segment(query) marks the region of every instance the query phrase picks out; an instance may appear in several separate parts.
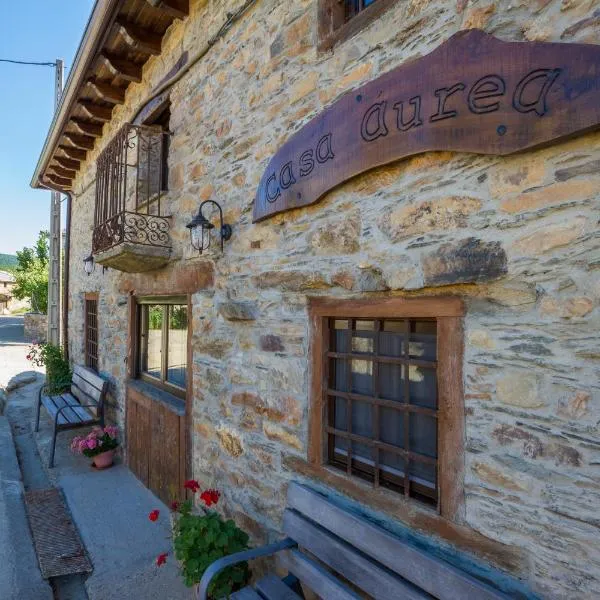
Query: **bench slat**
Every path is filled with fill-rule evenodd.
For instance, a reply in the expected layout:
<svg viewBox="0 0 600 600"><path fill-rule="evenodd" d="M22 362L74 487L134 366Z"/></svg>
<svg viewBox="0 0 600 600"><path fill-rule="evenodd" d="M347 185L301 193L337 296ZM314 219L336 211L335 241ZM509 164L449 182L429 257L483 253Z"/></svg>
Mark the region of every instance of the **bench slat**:
<svg viewBox="0 0 600 600"><path fill-rule="evenodd" d="M71 386L71 393L77 400L79 404L85 405L89 405L91 404L97 406L99 402L85 393L73 382ZM98 411L97 408L89 408L88 410L92 411L95 416Z"/></svg>
<svg viewBox="0 0 600 600"><path fill-rule="evenodd" d="M42 396L42 403L46 409L52 420L54 420L59 409L52 397L46 396ZM67 420L63 414L59 415L57 423L60 425L68 424Z"/></svg>
<svg viewBox="0 0 600 600"><path fill-rule="evenodd" d="M63 418L65 419L66 423L79 423L80 421L76 414L70 408L66 410L62 410L59 420ZM56 406L56 412L69 406L71 406L62 395L52 396L51 399L55 406Z"/></svg>
<svg viewBox="0 0 600 600"><path fill-rule="evenodd" d="M270 574L257 581L256 588L261 595L267 600L301 600L301 598L280 579L272 574Z"/></svg>
<svg viewBox="0 0 600 600"><path fill-rule="evenodd" d="M301 546L338 573L377 600L388 600L389 598L400 597L404 600L422 600L430 596L367 557L323 528L313 523L295 511L286 510L284 514L284 530L287 535L295 540Z"/></svg>
<svg viewBox="0 0 600 600"><path fill-rule="evenodd" d="M383 565L430 594L443 600L463 600L467 598L476 598L480 600L505 600L509 597L495 590L449 564L433 557L396 537L382 528L338 506L326 498L303 485L292 482L288 489L288 506L303 514Z"/></svg>
<svg viewBox="0 0 600 600"><path fill-rule="evenodd" d="M329 573L320 565L297 550L289 550L282 553L281 558L283 565L301 581L305 583L308 587L322 598L326 599L347 600L361 600L359 596L338 581L334 576Z"/></svg>
<svg viewBox="0 0 600 600"><path fill-rule="evenodd" d="M107 381L95 373L95 372L88 368L79 365L75 365L73 371L73 376L81 379L86 382L100 392L104 390Z"/></svg>
<svg viewBox="0 0 600 600"><path fill-rule="evenodd" d="M69 403L73 412L76 413L80 421L83 423L85 423L96 419L95 415L91 411L91 409L88 409L81 406L77 398L69 394L62 394L63 398Z"/></svg>
<svg viewBox="0 0 600 600"><path fill-rule="evenodd" d="M259 595L252 587L247 587L229 596L231 600L263 600Z"/></svg>
<svg viewBox="0 0 600 600"><path fill-rule="evenodd" d="M52 419L54 419L58 411L66 407L70 407L66 410L63 410L59 416L57 421L58 425L75 424L81 423L83 425L88 422L95 420L94 416L88 411L80 406L76 398L67 393L56 396L42 396L42 402Z"/></svg>

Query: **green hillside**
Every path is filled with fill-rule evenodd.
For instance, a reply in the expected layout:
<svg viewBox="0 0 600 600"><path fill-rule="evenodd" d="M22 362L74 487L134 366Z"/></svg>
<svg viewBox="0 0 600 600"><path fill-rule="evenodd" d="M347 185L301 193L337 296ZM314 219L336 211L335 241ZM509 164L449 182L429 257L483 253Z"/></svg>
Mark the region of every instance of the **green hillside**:
<svg viewBox="0 0 600 600"><path fill-rule="evenodd" d="M13 271L17 265L17 257L13 255L4 254L0 254L0 270L9 271Z"/></svg>

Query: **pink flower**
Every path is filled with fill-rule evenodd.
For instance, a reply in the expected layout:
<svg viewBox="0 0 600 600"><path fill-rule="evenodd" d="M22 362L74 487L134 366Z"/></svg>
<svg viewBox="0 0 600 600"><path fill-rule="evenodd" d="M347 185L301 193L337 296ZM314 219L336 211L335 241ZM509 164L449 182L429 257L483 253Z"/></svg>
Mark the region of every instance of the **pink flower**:
<svg viewBox="0 0 600 600"><path fill-rule="evenodd" d="M109 435L112 439L116 439L118 435L118 428L115 426L108 426L104 428L104 433Z"/></svg>
<svg viewBox="0 0 600 600"><path fill-rule="evenodd" d="M92 438L87 440L87 448L91 450L95 449L97 447L98 443L96 439L94 438Z"/></svg>

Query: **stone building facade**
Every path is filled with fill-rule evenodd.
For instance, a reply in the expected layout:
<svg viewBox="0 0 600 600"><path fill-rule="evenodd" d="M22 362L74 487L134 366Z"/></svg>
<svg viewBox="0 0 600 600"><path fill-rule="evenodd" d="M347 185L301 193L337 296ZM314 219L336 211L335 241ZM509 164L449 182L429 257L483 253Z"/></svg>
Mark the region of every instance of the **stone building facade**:
<svg viewBox="0 0 600 600"><path fill-rule="evenodd" d="M73 363L85 361L85 294L98 294L98 370L111 381L111 417L126 430L127 385L130 375L132 297L185 291L191 304L190 324L189 475L224 492L224 510L250 531L257 543L279 538L288 481L301 480L349 502L390 529L518 596L589 599L600 596L600 548L597 543L600 496L600 400L598 334L600 323L600 243L597 231L600 194L600 133L590 133L540 149L507 157L433 151L367 172L339 186L316 204L252 224L253 199L268 160L290 136L344 93L400 65L430 52L459 30L477 27L504 40L597 43L600 5L592 0L482 1L399 0L354 35L325 50L318 48L318 1L257 1L170 89L169 189L164 200L172 217L170 232L173 245L171 262L160 270L133 274L97 267L88 277L81 266L92 245L97 157L124 123L129 123L185 51L192 55L207 42L242 2L193 0L187 18L174 21L164 36L161 53L145 63L142 82L131 84L73 182L69 299L69 350ZM314 467L308 459L313 342L308 308L313 298L335 299L450 298L463 300L464 478L462 508L451 520L389 490L373 490L370 484ZM222 252L214 243L201 257L191 246L186 224L207 199L218 200L234 233Z"/></svg>

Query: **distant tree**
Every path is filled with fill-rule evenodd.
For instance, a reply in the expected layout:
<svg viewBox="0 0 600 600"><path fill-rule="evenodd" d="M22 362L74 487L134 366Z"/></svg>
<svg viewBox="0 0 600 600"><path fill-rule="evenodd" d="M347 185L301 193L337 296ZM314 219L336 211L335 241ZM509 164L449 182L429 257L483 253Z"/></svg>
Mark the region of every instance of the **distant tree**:
<svg viewBox="0 0 600 600"><path fill-rule="evenodd" d="M49 231L40 231L34 247L24 247L22 251L17 251L17 266L14 272L16 283L13 293L17 299L30 299L32 309L47 314L48 298L48 275L49 253Z"/></svg>

